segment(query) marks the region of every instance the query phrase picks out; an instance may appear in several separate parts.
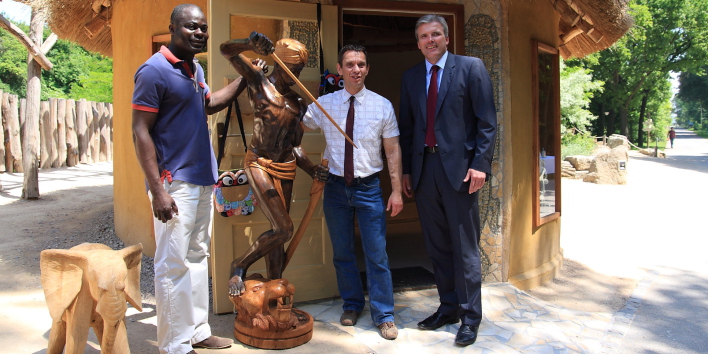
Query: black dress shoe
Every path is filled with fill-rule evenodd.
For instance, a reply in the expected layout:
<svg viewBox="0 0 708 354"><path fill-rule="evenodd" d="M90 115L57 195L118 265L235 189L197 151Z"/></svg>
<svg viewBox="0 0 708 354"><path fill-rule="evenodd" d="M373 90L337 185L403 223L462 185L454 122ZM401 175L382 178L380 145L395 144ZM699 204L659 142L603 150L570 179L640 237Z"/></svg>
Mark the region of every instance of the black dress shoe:
<svg viewBox="0 0 708 354"><path fill-rule="evenodd" d="M422 330L435 330L447 324L453 324L459 322L459 317L447 315L440 312L436 312L424 320L418 323L418 328Z"/></svg>
<svg viewBox="0 0 708 354"><path fill-rule="evenodd" d="M472 344L476 342L479 327L477 326L466 325L462 324L459 329L455 339L455 344L462 346L467 346Z"/></svg>

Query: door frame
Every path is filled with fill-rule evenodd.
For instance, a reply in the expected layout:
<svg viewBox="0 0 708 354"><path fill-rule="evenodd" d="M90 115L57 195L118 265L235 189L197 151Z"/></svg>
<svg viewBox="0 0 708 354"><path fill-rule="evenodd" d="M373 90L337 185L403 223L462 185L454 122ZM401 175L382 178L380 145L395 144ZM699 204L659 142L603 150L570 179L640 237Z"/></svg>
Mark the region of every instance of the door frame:
<svg viewBox="0 0 708 354"><path fill-rule="evenodd" d="M208 57L209 67L208 74L210 90L214 92L224 87L239 75L220 53L220 44L229 40L231 32L231 15L259 17L257 18L316 21L318 4L271 0L238 0L216 1L208 1L208 24L211 30L208 46ZM336 280L332 263L331 246L320 203L298 251L284 274L299 289L295 297L297 301L302 301L337 296ZM212 271L213 313L225 313L233 311L233 305L228 296L228 280L230 276L230 264L234 258L241 255L246 249L236 249L234 235L258 237L261 231L248 231L263 226L265 218L259 209L245 219L225 221L231 224L232 233L223 231L226 225L223 217L216 211L213 215L210 266ZM337 48L337 7L330 5L322 5L321 30L323 48ZM305 210L295 204L306 200L311 182L306 174L299 171L295 184L304 184L307 180L307 188L294 187L293 198L298 200L292 202L290 214L296 226ZM321 132L311 132L303 141L303 146L315 161L320 148L324 147L324 138ZM305 68L300 75L301 81L319 82L320 74L318 68ZM332 50L323 52L323 62L319 65L336 65L337 52ZM321 250L317 256L309 257L301 250L307 247L307 241L318 243L315 250ZM211 123L224 118L226 110L211 116ZM259 264L254 264L249 270L249 274L261 270ZM316 241L308 240L314 233ZM320 218L320 224L313 221ZM252 55L249 51L246 55Z"/></svg>
<svg viewBox="0 0 708 354"><path fill-rule="evenodd" d="M339 7L339 24L338 35L340 48L342 46L343 30L342 21L344 13L351 14L376 15L389 15L419 17L428 14L437 14L445 17L449 28L450 43L448 48L451 53L460 55L464 55L464 5L458 4L425 3L421 2L397 1L356 0L334 0L333 3Z"/></svg>

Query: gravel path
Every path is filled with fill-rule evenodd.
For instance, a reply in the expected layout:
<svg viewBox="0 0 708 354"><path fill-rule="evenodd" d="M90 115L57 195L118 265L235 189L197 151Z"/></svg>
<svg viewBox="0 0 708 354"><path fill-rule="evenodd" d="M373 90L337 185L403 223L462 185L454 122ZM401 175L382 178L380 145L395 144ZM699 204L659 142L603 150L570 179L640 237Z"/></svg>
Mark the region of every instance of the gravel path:
<svg viewBox="0 0 708 354"><path fill-rule="evenodd" d="M0 291L34 289L41 286L39 282L39 255L43 249L67 249L82 243L102 243L114 249L121 249L126 246L115 234L113 216L113 163L82 164L75 167L40 171L39 178L40 200L25 200L20 198L22 187L23 175L18 173L6 173L0 174L0 271ZM143 256L142 265L141 288L145 304L154 304L154 270L152 257Z"/></svg>

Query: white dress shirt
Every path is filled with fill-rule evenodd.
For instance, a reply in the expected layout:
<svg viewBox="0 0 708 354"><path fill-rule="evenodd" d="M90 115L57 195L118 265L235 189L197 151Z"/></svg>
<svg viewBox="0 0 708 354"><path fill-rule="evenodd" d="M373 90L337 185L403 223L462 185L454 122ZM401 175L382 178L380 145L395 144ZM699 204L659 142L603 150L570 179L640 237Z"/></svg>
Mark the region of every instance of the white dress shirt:
<svg viewBox="0 0 708 354"><path fill-rule="evenodd" d="M436 65L439 67L437 76L438 82L438 91L439 93L440 83L441 83L445 66L448 55L447 50L437 63L432 64L425 59L426 71L426 94L429 87L430 81L432 74L432 65Z"/></svg>
<svg viewBox="0 0 708 354"><path fill-rule="evenodd" d="M383 170L382 147L382 139L400 136L393 106L388 99L364 88L355 95L354 111L355 110L353 141L359 147L353 149L354 171L354 178L366 177ZM312 129L322 128L327 144L323 157L329 160L329 169L331 174L344 176L345 138L331 123L318 107L312 102L303 118L303 124ZM343 89L317 98L319 102L339 126L344 129L349 108L351 94Z"/></svg>

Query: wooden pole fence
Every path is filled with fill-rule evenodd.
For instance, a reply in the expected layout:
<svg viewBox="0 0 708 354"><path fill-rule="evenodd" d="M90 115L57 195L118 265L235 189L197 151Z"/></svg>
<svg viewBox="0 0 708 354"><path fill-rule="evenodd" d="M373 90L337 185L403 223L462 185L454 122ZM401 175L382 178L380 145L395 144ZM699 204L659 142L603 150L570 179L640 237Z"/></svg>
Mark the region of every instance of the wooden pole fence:
<svg viewBox="0 0 708 354"><path fill-rule="evenodd" d="M40 169L58 168L66 166L73 167L80 163L88 163L112 161L113 135L113 107L111 103L96 102L81 100L51 98L40 103L38 125L35 132L25 132L27 100L0 90L0 173L20 173L24 172L23 157L23 146L26 136L37 136L39 141L39 151L35 151Z"/></svg>

